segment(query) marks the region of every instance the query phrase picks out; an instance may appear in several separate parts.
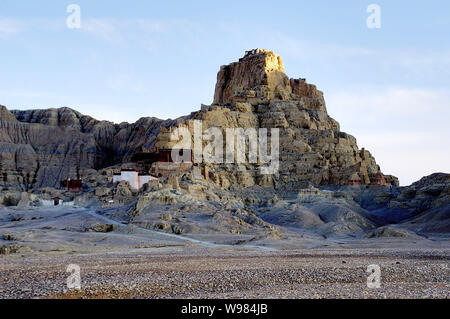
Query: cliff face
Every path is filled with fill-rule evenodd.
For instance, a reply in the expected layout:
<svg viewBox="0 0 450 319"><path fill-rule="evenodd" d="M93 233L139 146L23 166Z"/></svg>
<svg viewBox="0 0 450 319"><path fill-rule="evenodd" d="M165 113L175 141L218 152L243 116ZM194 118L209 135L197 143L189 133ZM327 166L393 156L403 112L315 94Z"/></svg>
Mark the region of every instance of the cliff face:
<svg viewBox="0 0 450 319"><path fill-rule="evenodd" d="M285 75L283 63L281 57L271 52L265 50L258 49L250 51L247 51L245 56L237 62L226 66L222 66L218 74L216 87L213 104L230 104L237 101L250 101L254 103L266 101L268 99L276 97L284 98L288 98L291 91L288 77Z"/></svg>
<svg viewBox="0 0 450 319"><path fill-rule="evenodd" d="M90 170L107 167L127 160L134 152L145 151L153 146L161 126L169 126L173 124L172 120L164 121L154 118L144 118L133 124L124 123L116 124L105 121L99 121L68 108L22 111L8 111L4 106L0 106L0 187L4 189L16 189L25 190L49 186L57 186L61 180L82 176Z"/></svg>
<svg viewBox="0 0 450 319"><path fill-rule="evenodd" d="M1 176L0 185L4 188L28 189L34 186L40 187L50 185L54 185L59 182L61 176L76 176L78 168L94 167L96 151L94 138L70 127L61 127L48 125L23 123L17 120L3 105L0 109L0 150Z"/></svg>
<svg viewBox="0 0 450 319"><path fill-rule="evenodd" d="M263 186L272 186L293 190L310 183L317 185L346 185L353 180L364 185L385 183L395 185L399 183L395 177L383 175L373 156L367 150L358 148L356 138L340 130L339 123L328 115L323 93L304 79L290 79L285 75L283 63L279 56L267 50L257 49L248 52L237 62L221 67L217 77L217 82L213 105L203 106L201 111L193 114L184 124L192 128L191 119L203 120L203 129L214 126L224 128L280 128L280 172L272 176L259 176L253 164L241 165L237 171L236 166L214 165L208 168L215 181L223 186L237 183L246 186L258 185Z"/></svg>
<svg viewBox="0 0 450 319"><path fill-rule="evenodd" d="M238 62L220 68L218 75L213 105L203 106L201 110L175 120L161 120L154 118L143 118L133 124L125 123L118 124L97 120L68 108L9 112L5 107L0 106L0 188L26 189L58 185L59 181L68 178L75 178L93 169L97 169L128 161L133 153L147 151L155 145L161 129L184 125L191 128L192 120L202 120L204 129L209 127L234 128L280 128L280 169L278 173L270 176L258 174L257 164L229 165L209 165L212 180L227 189L234 183L246 186L260 185L266 187L296 189L310 183L317 185L348 185L350 178L358 178L363 185L385 180L393 185L397 183L396 178L379 174L380 169L372 155L364 149L359 149L354 137L340 131L339 123L327 114L323 93L304 79L289 79L284 72L282 58L270 51L258 49L247 52Z"/></svg>
<svg viewBox="0 0 450 319"><path fill-rule="evenodd" d="M64 129L72 129L79 133L86 134L94 139L96 148L96 152L94 168L101 168L118 163L128 159L133 153L147 150L153 146L160 129L160 127L167 127L172 125L176 122L172 120L163 120L148 117L139 119L136 123L123 123L117 124L107 121L100 121L65 107L65 108L41 110L15 111L11 111L17 120L23 123L36 124L41 124L55 128Z"/></svg>

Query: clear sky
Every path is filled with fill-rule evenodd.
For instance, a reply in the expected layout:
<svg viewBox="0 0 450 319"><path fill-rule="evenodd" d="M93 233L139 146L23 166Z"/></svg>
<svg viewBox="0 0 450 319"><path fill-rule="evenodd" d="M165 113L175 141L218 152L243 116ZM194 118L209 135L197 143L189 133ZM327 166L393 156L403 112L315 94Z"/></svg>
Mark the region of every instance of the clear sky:
<svg viewBox="0 0 450 319"><path fill-rule="evenodd" d="M270 0L186 1L38 0L0 0L0 103L11 109L45 108L67 106L102 120L134 122L141 117L175 118L199 109L201 104L211 104L217 73L220 66L237 60L247 50L259 47L271 50L282 56L288 76L306 78L324 92L330 115L341 123L341 129L357 137L358 145L372 152L384 173L398 176L403 186L433 172L450 172L450 0L406 1L357 0L335 1ZM368 4L377 3L381 9L381 29L369 29L366 24ZM77 3L81 9L81 29L68 29L66 7Z"/></svg>

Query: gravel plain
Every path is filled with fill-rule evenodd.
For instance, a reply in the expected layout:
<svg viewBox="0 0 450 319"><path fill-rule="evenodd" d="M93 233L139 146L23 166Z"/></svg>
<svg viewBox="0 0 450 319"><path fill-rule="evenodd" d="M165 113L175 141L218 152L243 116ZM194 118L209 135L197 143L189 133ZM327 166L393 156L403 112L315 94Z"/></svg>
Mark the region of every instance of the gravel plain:
<svg viewBox="0 0 450 319"><path fill-rule="evenodd" d="M56 252L36 254L15 254L0 257L0 298L219 298L413 298L450 298L450 249L363 249L266 251L251 249L215 249L196 247L164 247L127 250L116 250L85 253ZM80 265L81 290L68 289L66 283L69 274L65 270L70 263ZM367 266L373 264L379 265L381 270L381 288L367 288Z"/></svg>

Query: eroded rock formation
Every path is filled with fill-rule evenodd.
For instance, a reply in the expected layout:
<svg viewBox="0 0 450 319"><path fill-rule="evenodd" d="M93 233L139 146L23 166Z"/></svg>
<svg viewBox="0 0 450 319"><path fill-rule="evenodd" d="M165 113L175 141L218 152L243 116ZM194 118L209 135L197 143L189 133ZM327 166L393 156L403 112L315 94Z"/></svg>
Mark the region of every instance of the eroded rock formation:
<svg viewBox="0 0 450 319"><path fill-rule="evenodd" d="M49 186L54 187L59 185L60 181L69 178L83 177L92 170L102 168L126 161L136 152L145 151L153 147L158 133L161 127L173 125L174 121L170 120L164 121L154 118L143 118L132 124L126 123L116 124L106 121L99 121L68 108L50 109L46 110L8 111L5 106L0 106L0 188L4 190L13 189L25 190Z"/></svg>
<svg viewBox="0 0 450 319"><path fill-rule="evenodd" d="M282 58L270 51L258 49L247 52L238 62L221 67L218 74L213 106L202 106L201 110L192 114L181 124L193 128L192 120L202 120L204 129L211 127L232 128L280 128L280 171L272 176L262 176L258 174L257 165L247 164L238 166L222 165L210 165L209 170L214 180L221 185L239 184L247 187L255 185L291 190L297 189L311 183L315 185L348 185L353 175L358 174L362 185L377 184L399 185L395 177L383 175L373 156L365 148L359 149L355 138L347 133L340 131L339 123L328 115L323 93L304 79L289 79L285 73Z"/></svg>
<svg viewBox="0 0 450 319"><path fill-rule="evenodd" d="M132 124L126 123L116 124L105 121L99 121L68 108L24 111L9 111L0 105L0 188L5 189L18 189L25 190L50 186L57 186L60 180L89 175L94 170L129 161L133 153L150 151L156 144L159 132L164 130L158 140L163 140L168 128L185 125L191 129L193 120L203 120L203 130L210 127L231 128L280 128L280 170L274 175L261 175L258 170L259 164L205 164L208 174L207 178L224 188L230 188L233 184L248 187L255 185L279 189L296 190L310 183L314 185L348 185L352 175L358 174L362 185L376 184L379 180L394 185L398 183L395 177L383 175L373 156L366 149L359 149L353 136L340 131L339 123L328 115L323 94L313 85L307 83L305 79L291 79L285 74L282 59L272 52L260 49L249 51L237 62L220 67L213 104L176 120L161 120L154 118L143 118Z"/></svg>

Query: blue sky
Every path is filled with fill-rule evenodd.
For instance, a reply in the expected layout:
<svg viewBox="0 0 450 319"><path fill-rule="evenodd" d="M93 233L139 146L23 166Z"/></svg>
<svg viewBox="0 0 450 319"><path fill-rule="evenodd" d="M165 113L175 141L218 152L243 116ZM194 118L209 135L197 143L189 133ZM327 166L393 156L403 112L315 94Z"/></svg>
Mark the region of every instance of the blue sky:
<svg viewBox="0 0 450 319"><path fill-rule="evenodd" d="M199 109L201 103L211 104L217 73L220 66L237 60L247 50L258 47L272 50L282 56L287 74L293 78L304 77L324 92L330 115L341 123L341 129L357 137L359 146L370 150L385 173L398 176L404 186L425 175L438 171L449 172L450 144L450 2L446 0L412 1L263 1L105 1L1 0L0 8L0 103L11 109L45 108L67 106L103 120L132 122L143 116L174 118ZM366 27L367 5L377 3L381 9L381 29L370 29ZM81 29L67 29L67 6L74 3L81 7Z"/></svg>

